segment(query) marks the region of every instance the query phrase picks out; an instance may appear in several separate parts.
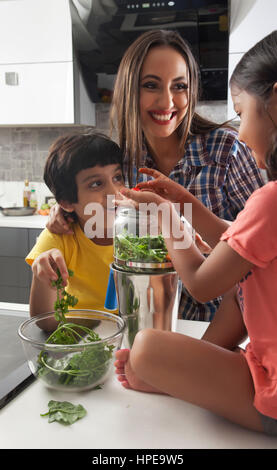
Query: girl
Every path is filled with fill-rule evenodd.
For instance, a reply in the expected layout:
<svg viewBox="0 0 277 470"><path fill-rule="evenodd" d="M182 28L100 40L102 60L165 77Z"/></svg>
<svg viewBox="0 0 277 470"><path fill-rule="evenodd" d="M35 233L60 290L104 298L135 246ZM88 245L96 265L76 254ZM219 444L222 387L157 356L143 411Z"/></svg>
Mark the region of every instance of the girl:
<svg viewBox="0 0 277 470"><path fill-rule="evenodd" d="M230 221L234 219L254 190L264 184L249 149L237 141L237 133L228 126L222 127L199 116L195 110L198 99L198 67L188 45L177 32L166 30L155 30L146 32L136 39L127 50L122 59L115 84L111 109L111 125L118 131L119 144L125 155L124 176L130 187L134 186L138 180L147 179L145 175L138 173L138 169L142 166L158 170L186 188L217 216ZM180 315L187 319L210 321L219 305L220 297L205 303L198 302L184 289L179 309ZM47 228L52 231L56 230L50 219Z"/></svg>
<svg viewBox="0 0 277 470"><path fill-rule="evenodd" d="M119 379L125 387L150 392L165 393L208 409L250 429L277 435L277 306L276 299L277 267L277 45L277 31L274 31L245 54L237 66L231 78L230 85L235 110L241 119L239 138L251 148L259 167L267 169L270 181L251 196L233 224L220 236L224 228L224 222L218 219L187 192L157 172L151 173L156 179L152 182L140 184L141 188L150 188L155 194L148 191L136 192L125 189L121 192L137 203L144 202L164 202L162 195L172 200L192 203L194 227L215 247L208 258L204 258L193 243L187 250L174 250L174 239L172 235L166 242L175 267L187 289L202 302L219 295L225 294L220 315L217 314L201 341L176 333L154 330L142 330L136 336L132 350L121 350L117 352L116 370ZM246 331L250 341L245 350L238 353L234 347L240 343ZM173 220L180 223L172 204L168 202L172 211ZM237 286L237 296L233 296L233 286Z"/></svg>

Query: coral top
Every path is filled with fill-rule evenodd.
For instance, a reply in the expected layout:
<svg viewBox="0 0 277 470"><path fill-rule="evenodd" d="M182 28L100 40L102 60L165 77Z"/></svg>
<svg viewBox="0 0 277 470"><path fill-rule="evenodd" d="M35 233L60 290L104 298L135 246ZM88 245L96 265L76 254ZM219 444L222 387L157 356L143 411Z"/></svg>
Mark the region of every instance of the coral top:
<svg viewBox="0 0 277 470"><path fill-rule="evenodd" d="M243 209L232 224L222 236L220 240L225 240L235 251L254 265L252 270L239 282L238 296L245 324L247 328L250 341L244 353L253 378L255 390L254 406L263 414L277 419L277 181L274 181L257 190L251 195Z"/></svg>

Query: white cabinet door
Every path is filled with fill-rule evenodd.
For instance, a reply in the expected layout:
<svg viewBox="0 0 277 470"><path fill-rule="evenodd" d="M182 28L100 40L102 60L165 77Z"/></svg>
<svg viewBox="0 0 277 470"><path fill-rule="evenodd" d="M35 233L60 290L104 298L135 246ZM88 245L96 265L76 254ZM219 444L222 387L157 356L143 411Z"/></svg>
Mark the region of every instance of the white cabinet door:
<svg viewBox="0 0 277 470"><path fill-rule="evenodd" d="M246 52L264 37L277 28L277 0L231 0L230 30L229 39L229 68L228 73L229 79L236 65L245 52ZM230 91L228 89L228 105L227 118L230 119L235 115L231 98Z"/></svg>
<svg viewBox="0 0 277 470"><path fill-rule="evenodd" d="M69 4L69 0L21 0L7 1L0 1L0 64L24 63L72 61L72 25Z"/></svg>
<svg viewBox="0 0 277 470"><path fill-rule="evenodd" d="M64 62L62 63L22 64L12 65L0 65L0 125L40 125L63 124L74 124L74 98L73 75L73 62ZM15 84L6 84L7 81Z"/></svg>
<svg viewBox="0 0 277 470"><path fill-rule="evenodd" d="M245 52L253 46L257 42L274 30L276 30L277 24L277 0L231 0L230 38L229 39L229 53L238 53Z"/></svg>

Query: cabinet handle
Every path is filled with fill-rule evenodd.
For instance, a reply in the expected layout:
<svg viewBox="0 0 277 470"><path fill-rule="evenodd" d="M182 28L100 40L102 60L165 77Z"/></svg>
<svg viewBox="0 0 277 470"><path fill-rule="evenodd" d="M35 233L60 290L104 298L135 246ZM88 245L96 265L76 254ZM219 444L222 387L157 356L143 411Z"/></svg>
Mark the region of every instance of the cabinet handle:
<svg viewBox="0 0 277 470"><path fill-rule="evenodd" d="M5 84L11 86L18 86L19 84L19 76L17 72L5 72Z"/></svg>

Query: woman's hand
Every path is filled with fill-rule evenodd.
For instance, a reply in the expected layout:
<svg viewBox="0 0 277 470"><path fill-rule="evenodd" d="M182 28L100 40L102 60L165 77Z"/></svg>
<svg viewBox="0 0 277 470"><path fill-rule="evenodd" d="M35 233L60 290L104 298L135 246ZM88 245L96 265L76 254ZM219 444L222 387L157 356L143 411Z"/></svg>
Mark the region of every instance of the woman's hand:
<svg viewBox="0 0 277 470"><path fill-rule="evenodd" d="M52 281L58 280L57 269L59 269L61 276L63 280L63 285L67 286L68 272L66 264L62 254L58 249L54 248L47 251L38 256L34 261L32 265L32 269L34 278L41 282L46 284L52 287Z"/></svg>
<svg viewBox="0 0 277 470"><path fill-rule="evenodd" d="M66 218L65 217L65 213L64 211L59 204L55 204L55 205L51 207L49 216L48 221L46 225L47 228L50 232L58 234L72 234L73 232L70 226L70 223L74 221L70 216Z"/></svg>

